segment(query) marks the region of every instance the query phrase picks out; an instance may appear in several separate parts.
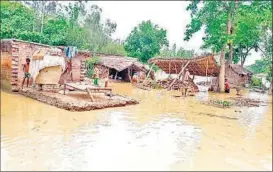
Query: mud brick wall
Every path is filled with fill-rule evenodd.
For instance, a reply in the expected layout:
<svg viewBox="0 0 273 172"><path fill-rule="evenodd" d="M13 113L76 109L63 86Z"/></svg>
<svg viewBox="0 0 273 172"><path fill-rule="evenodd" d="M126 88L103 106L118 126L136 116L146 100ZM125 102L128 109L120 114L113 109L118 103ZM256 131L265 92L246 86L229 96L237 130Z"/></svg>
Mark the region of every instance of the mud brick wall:
<svg viewBox="0 0 273 172"><path fill-rule="evenodd" d="M1 42L1 77L1 87L2 89L6 89L11 90L11 75L12 57L11 46L10 42Z"/></svg>
<svg viewBox="0 0 273 172"><path fill-rule="evenodd" d="M99 74L100 72L99 77L102 79L108 78L109 74L109 68L106 67L101 65L96 65L96 66L99 70L100 71Z"/></svg>

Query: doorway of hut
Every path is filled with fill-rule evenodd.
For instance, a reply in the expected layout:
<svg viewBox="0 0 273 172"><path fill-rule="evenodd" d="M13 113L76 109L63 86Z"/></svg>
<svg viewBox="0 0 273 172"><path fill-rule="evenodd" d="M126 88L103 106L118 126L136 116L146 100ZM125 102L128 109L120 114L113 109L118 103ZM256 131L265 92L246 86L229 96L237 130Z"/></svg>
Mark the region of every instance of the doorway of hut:
<svg viewBox="0 0 273 172"><path fill-rule="evenodd" d="M114 69L110 69L109 72L109 78L113 79L114 80L126 82L130 82L130 79L128 75L128 69L129 68L125 69L119 72L118 71ZM131 79L132 77L132 76L138 71L132 70L130 72Z"/></svg>

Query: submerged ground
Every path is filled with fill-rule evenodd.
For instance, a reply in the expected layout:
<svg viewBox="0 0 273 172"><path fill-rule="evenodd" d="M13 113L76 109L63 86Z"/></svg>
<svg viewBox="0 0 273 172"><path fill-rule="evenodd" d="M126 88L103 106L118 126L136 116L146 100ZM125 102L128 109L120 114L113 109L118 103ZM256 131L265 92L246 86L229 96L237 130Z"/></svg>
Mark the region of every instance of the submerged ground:
<svg viewBox="0 0 273 172"><path fill-rule="evenodd" d="M128 84L120 83L110 85L114 88L114 92L130 96L138 100L141 104L123 107L84 112L69 112L22 96L1 91L1 170L8 170L272 170L272 99L267 95L244 92L244 96L266 100L271 102L268 106L223 109L202 104L199 102L211 98L225 99L236 94L232 91L231 95L200 92L195 97L179 98L172 97L178 92L168 92L164 90L157 90L147 91L135 88Z"/></svg>

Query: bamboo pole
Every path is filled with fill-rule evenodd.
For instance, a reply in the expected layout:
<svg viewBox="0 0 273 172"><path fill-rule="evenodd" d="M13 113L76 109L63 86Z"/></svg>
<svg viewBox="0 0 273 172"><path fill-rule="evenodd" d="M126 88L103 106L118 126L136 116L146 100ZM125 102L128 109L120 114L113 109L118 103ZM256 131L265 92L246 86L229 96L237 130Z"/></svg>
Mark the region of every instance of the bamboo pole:
<svg viewBox="0 0 273 172"><path fill-rule="evenodd" d="M167 89L167 90L171 90L170 89L177 79L180 78L183 73L185 69L188 65L190 61L189 60L181 70L179 74L178 73L178 77L173 80L173 81Z"/></svg>
<svg viewBox="0 0 273 172"><path fill-rule="evenodd" d="M151 67L150 68L150 69L144 81L143 80L143 84L147 79L149 77L151 70L152 72L152 67L154 66L154 62Z"/></svg>

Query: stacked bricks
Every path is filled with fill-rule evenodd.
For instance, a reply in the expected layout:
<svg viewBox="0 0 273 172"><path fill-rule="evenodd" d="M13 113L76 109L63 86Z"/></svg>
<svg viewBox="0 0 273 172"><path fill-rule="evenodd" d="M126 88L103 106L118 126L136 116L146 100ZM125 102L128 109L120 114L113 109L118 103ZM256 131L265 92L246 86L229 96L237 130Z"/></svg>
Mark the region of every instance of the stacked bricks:
<svg viewBox="0 0 273 172"><path fill-rule="evenodd" d="M12 45L12 59L11 76L11 85L12 91L19 91L18 78L19 62L19 44L15 42L13 42Z"/></svg>
<svg viewBox="0 0 273 172"><path fill-rule="evenodd" d="M81 60L80 69L80 73L81 71L80 76L80 81L84 81L85 73L85 61L83 60Z"/></svg>

